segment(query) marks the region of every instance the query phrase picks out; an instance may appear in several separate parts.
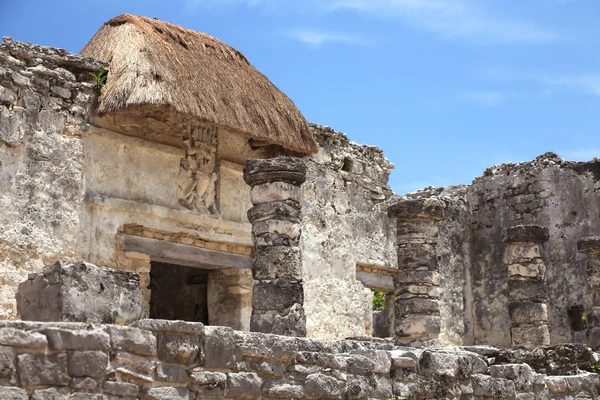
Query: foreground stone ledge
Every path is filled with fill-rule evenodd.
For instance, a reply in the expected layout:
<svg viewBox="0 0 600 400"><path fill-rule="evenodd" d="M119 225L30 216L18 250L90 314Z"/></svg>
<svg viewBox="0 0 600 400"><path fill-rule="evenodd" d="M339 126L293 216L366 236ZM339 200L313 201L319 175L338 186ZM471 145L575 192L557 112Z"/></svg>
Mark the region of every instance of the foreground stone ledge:
<svg viewBox="0 0 600 400"><path fill-rule="evenodd" d="M320 340L241 331L181 321L143 320L132 326L53 323L31 323L3 321L0 331L0 340L10 345L0 347L0 399L35 400L58 399L139 400L255 399L532 399L599 398L600 380L598 375L582 371L595 356L590 350L580 345L548 346L529 350L521 349L502 350L484 346L467 346L455 349L423 349L395 346L384 340L348 340L325 342Z"/></svg>

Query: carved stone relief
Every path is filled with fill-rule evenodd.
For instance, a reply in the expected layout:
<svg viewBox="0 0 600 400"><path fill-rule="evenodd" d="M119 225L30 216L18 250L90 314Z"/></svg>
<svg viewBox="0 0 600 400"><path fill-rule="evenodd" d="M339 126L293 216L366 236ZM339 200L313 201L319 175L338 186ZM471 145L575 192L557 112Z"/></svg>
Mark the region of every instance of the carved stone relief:
<svg viewBox="0 0 600 400"><path fill-rule="evenodd" d="M218 176L216 168L218 133L217 127L186 127L183 138L184 156L181 161L178 186L178 195L179 203L189 209L204 213L217 214L218 210L216 202L216 185Z"/></svg>

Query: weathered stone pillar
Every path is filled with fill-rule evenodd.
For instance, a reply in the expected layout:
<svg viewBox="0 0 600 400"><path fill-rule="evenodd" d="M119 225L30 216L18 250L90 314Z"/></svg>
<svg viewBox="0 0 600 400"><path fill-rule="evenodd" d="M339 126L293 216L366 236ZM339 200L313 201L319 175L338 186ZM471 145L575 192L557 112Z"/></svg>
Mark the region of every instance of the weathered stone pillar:
<svg viewBox="0 0 600 400"><path fill-rule="evenodd" d="M578 250L587 254L588 258L587 267L587 290L588 294L585 303L585 308L588 326L587 333L587 344L594 350L600 349L600 236L584 237L577 244Z"/></svg>
<svg viewBox="0 0 600 400"><path fill-rule="evenodd" d="M301 231L300 218L301 204L300 206L301 192L300 187L306 178L306 167L302 159L291 157L279 157L274 159L258 160L249 160L244 170L244 179L251 188L251 199L253 206L248 212L248 218L253 226L252 230L254 246L253 275L254 279L251 323L250 327L251 331L292 336L306 336L306 320L303 305L304 300L301 250L299 244Z"/></svg>
<svg viewBox="0 0 600 400"><path fill-rule="evenodd" d="M532 346L549 345L550 341L547 323L548 316L547 309L547 291L545 279L546 269L542 256L543 245L549 238L549 233L547 228L536 225L520 225L506 229L503 233L503 239L506 245L504 260L508 267L509 310L511 325L512 346Z"/></svg>
<svg viewBox="0 0 600 400"><path fill-rule="evenodd" d="M397 238L398 272L394 275L395 315L394 330L396 341L403 342L437 339L440 332L440 309L439 305L440 289L440 276L436 248L438 233L437 223L444 218L444 208L442 202L435 198L425 199L401 199L389 207L388 215L397 221Z"/></svg>

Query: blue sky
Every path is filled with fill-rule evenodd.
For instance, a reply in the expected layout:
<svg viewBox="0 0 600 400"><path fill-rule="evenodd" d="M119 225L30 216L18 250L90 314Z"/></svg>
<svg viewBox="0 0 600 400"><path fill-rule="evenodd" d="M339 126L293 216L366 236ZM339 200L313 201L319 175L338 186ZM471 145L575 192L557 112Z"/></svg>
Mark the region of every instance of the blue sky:
<svg viewBox="0 0 600 400"><path fill-rule="evenodd" d="M568 159L586 160L600 155L600 50L600 0L169 0L44 0L0 0L0 35L78 52L106 20L125 12L154 17L211 34L243 52L251 62L292 99L308 119L346 133L353 141L380 146L396 166L390 184L399 195L422 187L467 183L495 163L525 161L551 150Z"/></svg>

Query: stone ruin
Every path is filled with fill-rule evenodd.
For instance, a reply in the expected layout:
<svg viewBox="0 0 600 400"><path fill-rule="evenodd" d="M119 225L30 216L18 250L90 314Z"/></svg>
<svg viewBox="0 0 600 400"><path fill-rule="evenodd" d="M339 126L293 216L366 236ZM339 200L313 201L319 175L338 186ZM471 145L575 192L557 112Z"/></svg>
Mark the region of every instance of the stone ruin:
<svg viewBox="0 0 600 400"><path fill-rule="evenodd" d="M353 143L331 128L307 123L293 104L235 50L213 38L156 20L124 15L107 22L81 55L6 39L0 44L0 391L0 399L268 399L566 399L600 397L600 380L597 374L600 342L600 201L600 158L583 163L565 161L551 152L528 163L495 165L469 185L425 189L400 197L387 185L392 166L378 148ZM172 78L157 66L150 81L141 72L113 70L128 65L121 52L107 60L106 52L121 48L120 35L142 36L160 64L160 43L183 53L193 51L222 68L236 68L271 94L250 104L245 92L219 93L230 102L213 116L175 102L160 105L145 101L119 104L120 80L131 75L166 88ZM107 69L108 81L98 97L89 73ZM373 289L385 293L385 309L373 311ZM124 54L141 52L134 44Z"/></svg>

